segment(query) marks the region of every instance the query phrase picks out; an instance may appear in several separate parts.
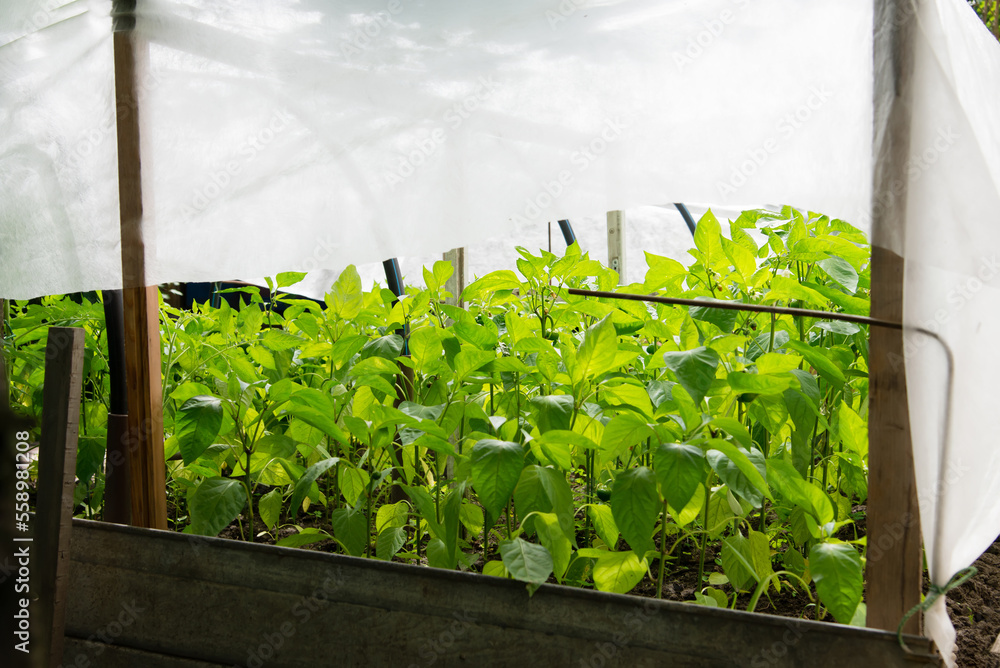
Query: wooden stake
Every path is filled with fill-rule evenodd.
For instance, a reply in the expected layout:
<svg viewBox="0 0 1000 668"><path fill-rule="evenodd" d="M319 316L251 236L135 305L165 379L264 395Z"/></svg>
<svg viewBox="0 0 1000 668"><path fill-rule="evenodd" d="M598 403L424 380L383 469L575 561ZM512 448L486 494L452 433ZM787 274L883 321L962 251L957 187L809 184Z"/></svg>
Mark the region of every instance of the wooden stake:
<svg viewBox="0 0 1000 668"><path fill-rule="evenodd" d="M446 300L447 303L459 306L463 306L463 302L461 298L461 294L465 286L466 260L465 247L450 250L443 255L443 260L451 262L454 272L445 285L445 289L455 296Z"/></svg>
<svg viewBox="0 0 1000 668"><path fill-rule="evenodd" d="M923 574L921 540L908 411L902 332L874 326L870 331L869 364L869 491L867 511L868 541L867 580L867 625L872 628L895 630L906 611L920 602ZM872 215L871 317L898 322L902 320L904 260L898 253L904 246L908 183L906 165L909 156L912 108L913 48L916 21L914 0L875 0L874 176ZM909 633L920 633L921 620L913 616L905 629Z"/></svg>
<svg viewBox="0 0 1000 668"><path fill-rule="evenodd" d="M9 386L6 365L6 356L4 348L0 345L0 413L10 407L9 398ZM0 298L0 343L1 345L4 338L5 326L5 317L7 301Z"/></svg>
<svg viewBox="0 0 1000 668"><path fill-rule="evenodd" d="M31 577L31 586L38 593L33 614L37 643L36 668L59 666L62 661L68 579L70 539L73 514L78 433L81 399L85 334L84 329L51 327L48 334L43 393L43 422L39 449L37 511L35 518L34 541L15 544L28 547L34 567Z"/></svg>
<svg viewBox="0 0 1000 668"><path fill-rule="evenodd" d="M145 245L142 227L143 216L138 108L137 56L140 52L134 41L134 2L120 1L115 6L114 56L116 93L120 214L123 279L123 294L128 392L128 464L131 481L131 517L133 525L167 530L163 439L158 288L147 285L145 267Z"/></svg>
<svg viewBox="0 0 1000 668"><path fill-rule="evenodd" d="M608 266L619 274L619 285L626 285L625 220L624 211L609 211L607 215L608 247Z"/></svg>

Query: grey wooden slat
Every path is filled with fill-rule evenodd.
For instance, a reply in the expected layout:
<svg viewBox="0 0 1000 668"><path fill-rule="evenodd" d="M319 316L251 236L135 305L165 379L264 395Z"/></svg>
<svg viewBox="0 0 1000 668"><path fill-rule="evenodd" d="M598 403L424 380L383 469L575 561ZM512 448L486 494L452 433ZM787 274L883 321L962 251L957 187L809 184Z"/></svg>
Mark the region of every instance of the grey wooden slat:
<svg viewBox="0 0 1000 668"><path fill-rule="evenodd" d="M63 631L65 621L70 539L73 506L85 336L84 329L53 327L48 330L43 393L43 420L39 449L37 511L34 520L34 543L21 543L32 552L31 588L38 598L33 597L33 654L36 666L58 666L62 655Z"/></svg>
<svg viewBox="0 0 1000 668"><path fill-rule="evenodd" d="M912 638L913 647L927 656L906 658L890 633L545 585L529 598L522 584L497 578L304 551L210 539L76 520L73 548L73 579L67 635L84 639L100 631L120 645L240 666L253 664L251 652L282 644L277 654L263 660L267 666L476 665L523 667L535 665L724 666L811 666L876 665L880 667L934 665L927 639Z"/></svg>
<svg viewBox="0 0 1000 668"><path fill-rule="evenodd" d="M146 652L131 648L68 637L66 640L62 668L144 668L219 668L224 665Z"/></svg>

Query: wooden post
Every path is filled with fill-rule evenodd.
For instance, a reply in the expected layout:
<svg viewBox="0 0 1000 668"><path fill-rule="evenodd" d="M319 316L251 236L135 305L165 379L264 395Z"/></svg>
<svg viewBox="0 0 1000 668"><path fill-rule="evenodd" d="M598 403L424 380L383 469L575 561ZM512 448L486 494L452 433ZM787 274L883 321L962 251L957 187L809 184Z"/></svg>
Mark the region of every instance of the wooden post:
<svg viewBox="0 0 1000 668"><path fill-rule="evenodd" d="M131 518L134 525L167 530L163 436L158 288L147 285L145 267L146 244L143 235L143 216L138 102L137 61L144 50L137 47L133 31L135 0L117 0L115 4L114 51L121 239L122 249L124 324L129 409L127 446L131 484Z"/></svg>
<svg viewBox="0 0 1000 668"><path fill-rule="evenodd" d="M451 262L454 272L445 285L445 289L455 296L446 300L447 303L459 306L463 306L463 302L461 298L461 294L466 284L465 274L466 272L466 260L465 247L450 250L443 255L443 260Z"/></svg>
<svg viewBox="0 0 1000 668"><path fill-rule="evenodd" d="M625 220L624 211L609 211L607 215L608 245L608 266L619 274L619 285L626 285Z"/></svg>
<svg viewBox="0 0 1000 668"><path fill-rule="evenodd" d="M4 338L6 307L8 302L4 299L0 299L0 413L9 408L9 388L6 365L6 357L5 350L2 344Z"/></svg>
<svg viewBox="0 0 1000 668"><path fill-rule="evenodd" d="M869 492L868 500L867 625L872 628L895 630L906 611L920 602L923 572L920 529L908 411L902 332L882 327L870 328L869 367ZM914 0L876 0L874 32L875 81L874 96L874 174L872 216L871 317L897 322L902 320L904 259L899 255L904 245L908 180L906 164L909 157L912 108L913 46L916 21ZM908 633L920 633L921 620L915 615L905 628Z"/></svg>
<svg viewBox="0 0 1000 668"><path fill-rule="evenodd" d="M43 421L39 450L37 512L35 516L34 546L31 542L24 543L33 554L32 588L38 593L33 614L37 642L35 664L37 668L54 668L62 662L68 578L70 538L72 523L82 384L85 331L79 328L51 327L48 334L43 393Z"/></svg>

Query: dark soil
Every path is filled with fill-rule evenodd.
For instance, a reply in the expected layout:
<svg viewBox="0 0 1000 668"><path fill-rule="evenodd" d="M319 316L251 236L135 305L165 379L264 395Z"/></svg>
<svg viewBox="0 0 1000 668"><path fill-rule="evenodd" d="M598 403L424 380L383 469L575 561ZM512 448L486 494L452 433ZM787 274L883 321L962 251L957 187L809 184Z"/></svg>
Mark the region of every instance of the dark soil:
<svg viewBox="0 0 1000 668"><path fill-rule="evenodd" d="M957 662L963 668L1000 668L1000 654L991 654L990 649L1000 633L1000 538L974 563L979 572L974 578L949 594L947 604L951 619L956 629L958 649Z"/></svg>

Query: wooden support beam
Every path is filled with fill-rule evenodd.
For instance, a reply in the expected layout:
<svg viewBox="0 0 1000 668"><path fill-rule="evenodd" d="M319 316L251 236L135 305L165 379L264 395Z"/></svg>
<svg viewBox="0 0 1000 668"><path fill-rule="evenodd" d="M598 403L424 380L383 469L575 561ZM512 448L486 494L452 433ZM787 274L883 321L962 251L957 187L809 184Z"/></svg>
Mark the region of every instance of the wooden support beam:
<svg viewBox="0 0 1000 668"><path fill-rule="evenodd" d="M626 245L625 215L624 211L609 211L607 215L608 245L608 266L619 274L619 285L626 284Z"/></svg>
<svg viewBox="0 0 1000 668"><path fill-rule="evenodd" d="M448 292L452 293L453 297L446 300L447 303L459 306L463 306L463 302L461 299L461 294L466 285L466 258L465 247L450 250L443 255L443 259L451 263L455 271L446 283L445 288Z"/></svg>
<svg viewBox="0 0 1000 668"><path fill-rule="evenodd" d="M869 491L867 511L868 543L867 576L867 624L870 628L895 630L906 611L920 602L923 574L920 530L908 409L902 331L873 326L870 331L869 362ZM912 110L913 48L918 0L876 0L874 30L875 85L874 92L874 172L872 217L871 317L898 322L902 321L904 261L900 254L904 246L908 181L906 165L909 158ZM906 632L920 633L921 620L915 615L906 626Z"/></svg>
<svg viewBox="0 0 1000 668"><path fill-rule="evenodd" d="M129 474L131 479L131 520L134 525L167 530L163 439L158 287L147 285L145 266L146 242L143 235L143 217L140 138L138 107L137 63L146 49L137 45L133 30L135 1L119 0L115 4L114 64L117 113L118 163L123 282L124 330L126 345L126 370L129 408L127 445Z"/></svg>
<svg viewBox="0 0 1000 668"><path fill-rule="evenodd" d="M33 542L16 543L27 547L32 554L31 589L39 595L33 602L32 618L35 641L33 654L36 668L54 668L62 662L70 558L69 553L71 536L83 370L85 331L79 328L51 327L48 333L43 392L42 428L38 457L38 489Z"/></svg>

